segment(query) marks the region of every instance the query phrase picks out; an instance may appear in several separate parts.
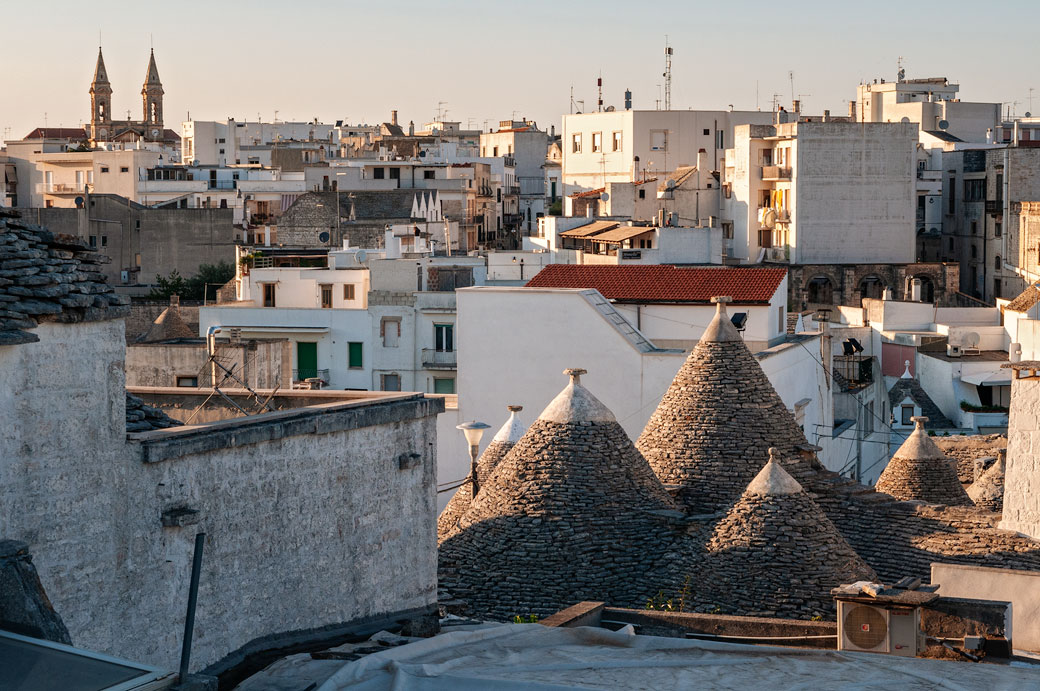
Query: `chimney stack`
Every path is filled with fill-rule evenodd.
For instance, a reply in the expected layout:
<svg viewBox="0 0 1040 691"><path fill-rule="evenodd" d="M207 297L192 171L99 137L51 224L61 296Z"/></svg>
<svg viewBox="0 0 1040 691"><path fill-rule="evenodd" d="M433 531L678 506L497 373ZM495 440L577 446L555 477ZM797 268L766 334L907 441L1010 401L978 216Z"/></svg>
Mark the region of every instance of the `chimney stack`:
<svg viewBox="0 0 1040 691"><path fill-rule="evenodd" d="M848 106L848 117L855 121L856 119L856 100L850 100Z"/></svg>
<svg viewBox="0 0 1040 691"><path fill-rule="evenodd" d="M396 109L391 111L391 124L395 126L399 125L398 124L398 112Z"/></svg>

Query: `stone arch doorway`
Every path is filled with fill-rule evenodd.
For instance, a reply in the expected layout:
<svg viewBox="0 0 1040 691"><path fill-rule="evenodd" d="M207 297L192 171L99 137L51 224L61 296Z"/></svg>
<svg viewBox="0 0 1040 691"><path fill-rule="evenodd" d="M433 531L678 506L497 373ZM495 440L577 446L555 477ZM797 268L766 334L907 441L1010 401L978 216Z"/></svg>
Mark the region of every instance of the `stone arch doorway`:
<svg viewBox="0 0 1040 691"><path fill-rule="evenodd" d="M859 296L864 299L868 298L881 299L883 295L886 285L881 278L874 274L863 277L859 283Z"/></svg>
<svg viewBox="0 0 1040 691"><path fill-rule="evenodd" d="M834 283L828 276L822 275L816 275L807 283L807 298L809 303L814 304L825 304L829 305L834 304Z"/></svg>
<svg viewBox="0 0 1040 691"><path fill-rule="evenodd" d="M935 302L935 286L931 277L926 275L912 275L907 277L905 295L907 300L931 303Z"/></svg>

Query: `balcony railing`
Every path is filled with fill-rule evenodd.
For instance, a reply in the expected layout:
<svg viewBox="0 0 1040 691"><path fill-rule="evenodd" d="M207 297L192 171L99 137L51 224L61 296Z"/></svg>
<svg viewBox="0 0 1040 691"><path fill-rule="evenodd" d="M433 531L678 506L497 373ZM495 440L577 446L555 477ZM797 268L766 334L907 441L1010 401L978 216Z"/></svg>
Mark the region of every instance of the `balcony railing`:
<svg viewBox="0 0 1040 691"><path fill-rule="evenodd" d="M514 186L509 186L505 188L503 193L507 195L520 195L520 188L519 184Z"/></svg>
<svg viewBox="0 0 1040 691"><path fill-rule="evenodd" d="M791 180L791 169L778 166L763 166L762 171L762 179L775 181L780 180Z"/></svg>
<svg viewBox="0 0 1040 691"><path fill-rule="evenodd" d="M985 213L990 214L998 214L1002 212L1003 200L985 200Z"/></svg>
<svg viewBox="0 0 1040 691"><path fill-rule="evenodd" d="M487 185L478 185L478 196L485 197L490 197L494 196L491 186Z"/></svg>
<svg viewBox="0 0 1040 691"><path fill-rule="evenodd" d="M208 180L208 189L228 190L236 189L238 180Z"/></svg>
<svg viewBox="0 0 1040 691"><path fill-rule="evenodd" d="M45 183L37 183L36 188L38 194L80 194L85 192L85 183Z"/></svg>
<svg viewBox="0 0 1040 691"><path fill-rule="evenodd" d="M429 369L457 369L457 355L456 351L445 351L427 348L422 350L422 357L423 367Z"/></svg>
<svg viewBox="0 0 1040 691"><path fill-rule="evenodd" d="M310 369L305 368L301 369L292 369L292 376L294 381L304 381L308 379L320 379L327 383L330 381L329 369Z"/></svg>

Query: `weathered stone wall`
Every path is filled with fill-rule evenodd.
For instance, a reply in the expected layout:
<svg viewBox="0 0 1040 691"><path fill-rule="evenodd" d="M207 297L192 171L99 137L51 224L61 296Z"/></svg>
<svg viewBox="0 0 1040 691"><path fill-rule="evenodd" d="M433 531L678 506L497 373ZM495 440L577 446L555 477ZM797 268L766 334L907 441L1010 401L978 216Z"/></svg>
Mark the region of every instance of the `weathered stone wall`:
<svg viewBox="0 0 1040 691"><path fill-rule="evenodd" d="M199 386L211 386L212 377L207 344L202 340L190 343L133 344L127 347L126 366L127 386L176 386L177 376L197 376ZM292 372L290 340L250 340L232 344L225 341L218 343L218 356L222 365L231 370L239 380L254 389L290 389ZM241 388L241 383L228 378L221 388ZM217 369L218 382L224 379L224 371Z"/></svg>
<svg viewBox="0 0 1040 691"><path fill-rule="evenodd" d="M917 263L913 264L806 264L790 265L789 304L794 309L809 309L815 307L835 305L860 306L862 299L861 288L865 279L876 278L881 282L878 289L891 288L895 300L910 299L907 287L908 279L919 278L931 284L933 302L938 306L955 306L959 279L959 266L951 263ZM824 300L809 287L815 279L826 279L830 287L831 302ZM865 297L880 297L880 295L868 295Z"/></svg>
<svg viewBox="0 0 1040 691"><path fill-rule="evenodd" d="M76 645L173 669L178 661L194 533L207 532L192 668L203 668L257 637L348 622L365 617L431 606L436 600L435 416L442 403L419 398L313 411L285 411L264 420L230 421L204 430L160 430L126 443L122 320L76 324L41 324L35 331L42 342L0 348L0 409L5 410L0 437L0 520L5 536L30 545L41 580Z"/></svg>
<svg viewBox="0 0 1040 691"><path fill-rule="evenodd" d="M1006 465L1002 528L1027 534L1040 539L1040 442L1040 379L1026 378L1013 378L1009 424L1009 432Z"/></svg>

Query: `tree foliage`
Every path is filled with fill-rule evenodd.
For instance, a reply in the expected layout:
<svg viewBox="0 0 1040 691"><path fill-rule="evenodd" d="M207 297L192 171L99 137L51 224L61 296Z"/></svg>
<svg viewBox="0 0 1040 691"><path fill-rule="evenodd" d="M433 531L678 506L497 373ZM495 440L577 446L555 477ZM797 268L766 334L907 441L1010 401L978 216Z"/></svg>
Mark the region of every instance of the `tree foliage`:
<svg viewBox="0 0 1040 691"><path fill-rule="evenodd" d="M148 299L159 300L167 300L174 295L179 295L182 300L211 301L216 299L217 290L235 277L235 268L233 264L223 260L215 264L201 264L197 274L190 278L184 279L175 268L168 276L157 275L156 284L148 295Z"/></svg>

